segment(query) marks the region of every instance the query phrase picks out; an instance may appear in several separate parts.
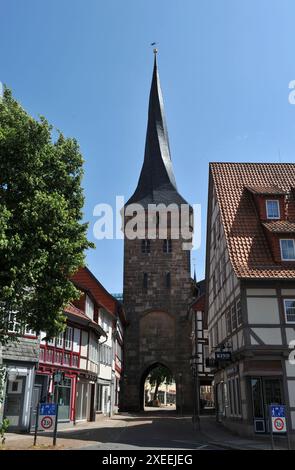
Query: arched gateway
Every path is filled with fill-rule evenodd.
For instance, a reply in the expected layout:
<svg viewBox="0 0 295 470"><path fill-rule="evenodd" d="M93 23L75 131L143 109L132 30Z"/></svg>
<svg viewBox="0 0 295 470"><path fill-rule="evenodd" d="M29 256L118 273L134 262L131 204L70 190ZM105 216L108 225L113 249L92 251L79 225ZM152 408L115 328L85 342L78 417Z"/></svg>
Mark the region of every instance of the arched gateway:
<svg viewBox="0 0 295 470"><path fill-rule="evenodd" d="M191 239L185 238L183 232L179 234L179 229L191 225L192 209L178 192L173 172L167 131L164 114L163 103L155 55L154 69L150 94L147 132L144 161L137 188L125 207L124 226L125 230L124 249L124 304L128 323L124 340L124 370L120 396L120 411L143 410L143 378L153 364L164 364L172 371L176 382L176 406L179 411L191 411L193 407L192 386L192 379L190 367L191 343L190 336L190 328L187 318L188 306L192 299L190 268L190 245ZM137 219L135 229L140 230L140 237L132 237L129 230L134 212L130 209L132 204L139 204L143 209L142 220ZM162 216L169 205L166 228L169 232L162 231ZM147 229L150 219L154 224L153 236ZM161 210L156 209L151 215L151 205L161 205ZM181 219L180 208L184 208L188 217Z"/></svg>
<svg viewBox="0 0 295 470"><path fill-rule="evenodd" d="M157 362L155 362L146 367L142 374L140 384L140 410L143 410L145 406L144 400L145 396L145 384L148 377L151 372L159 367L162 367L166 369L170 372L173 377L174 381L176 379L175 378L170 366L166 364Z"/></svg>

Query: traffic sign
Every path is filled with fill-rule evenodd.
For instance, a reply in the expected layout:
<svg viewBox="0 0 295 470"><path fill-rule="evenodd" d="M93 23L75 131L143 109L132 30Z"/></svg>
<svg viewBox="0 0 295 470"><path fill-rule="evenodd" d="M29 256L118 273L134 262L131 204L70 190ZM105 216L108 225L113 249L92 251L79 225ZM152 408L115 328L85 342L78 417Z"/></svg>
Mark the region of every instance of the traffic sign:
<svg viewBox="0 0 295 470"><path fill-rule="evenodd" d="M38 422L38 430L49 431L54 430L55 428L56 416L57 412L57 408L56 404L48 403L42 403L41 405L40 403Z"/></svg>
<svg viewBox="0 0 295 470"><path fill-rule="evenodd" d="M285 406L283 405L270 405L270 411L272 428L272 432L275 433L286 433L287 431L286 423Z"/></svg>

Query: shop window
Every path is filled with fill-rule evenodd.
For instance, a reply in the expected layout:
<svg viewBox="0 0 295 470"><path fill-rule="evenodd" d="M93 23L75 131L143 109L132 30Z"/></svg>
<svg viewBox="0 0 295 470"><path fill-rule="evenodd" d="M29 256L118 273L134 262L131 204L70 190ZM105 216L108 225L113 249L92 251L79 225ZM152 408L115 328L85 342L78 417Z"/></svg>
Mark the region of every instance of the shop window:
<svg viewBox="0 0 295 470"><path fill-rule="evenodd" d="M238 415L241 415L241 401L240 386L240 382L239 377L236 377L236 383L237 399L237 411Z"/></svg>

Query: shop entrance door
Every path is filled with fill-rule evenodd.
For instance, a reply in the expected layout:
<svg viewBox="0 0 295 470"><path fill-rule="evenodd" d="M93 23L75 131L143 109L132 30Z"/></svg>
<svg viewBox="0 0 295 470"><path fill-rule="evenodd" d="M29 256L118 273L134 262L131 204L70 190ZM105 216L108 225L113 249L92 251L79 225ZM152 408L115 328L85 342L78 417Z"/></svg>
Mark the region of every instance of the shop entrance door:
<svg viewBox="0 0 295 470"><path fill-rule="evenodd" d="M58 421L62 421L65 422L70 420L70 413L71 395L71 391L72 379L68 378L64 378L61 384L56 386L55 389L55 398L56 404L57 402L59 406L58 409Z"/></svg>
<svg viewBox="0 0 295 470"><path fill-rule="evenodd" d="M252 404L254 424L254 429L256 433L262 433L269 432L269 404L283 404L282 384L280 379L273 378L253 377L251 380Z"/></svg>

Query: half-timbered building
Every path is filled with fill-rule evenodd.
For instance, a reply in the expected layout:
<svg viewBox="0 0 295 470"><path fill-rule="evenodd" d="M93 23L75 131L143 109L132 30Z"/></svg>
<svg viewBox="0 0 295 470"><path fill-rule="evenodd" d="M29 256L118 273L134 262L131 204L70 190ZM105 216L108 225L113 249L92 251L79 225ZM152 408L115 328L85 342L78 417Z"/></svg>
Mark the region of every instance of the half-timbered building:
<svg viewBox="0 0 295 470"><path fill-rule="evenodd" d="M295 164L233 163L211 163L210 168L209 183L206 264L206 310L208 317L209 343L211 361L214 365L214 377L218 418L231 428L242 434L264 433L269 430L268 405L272 403L287 404L287 415L290 431L295 432L295 366L289 358L295 334L295 170Z"/></svg>

